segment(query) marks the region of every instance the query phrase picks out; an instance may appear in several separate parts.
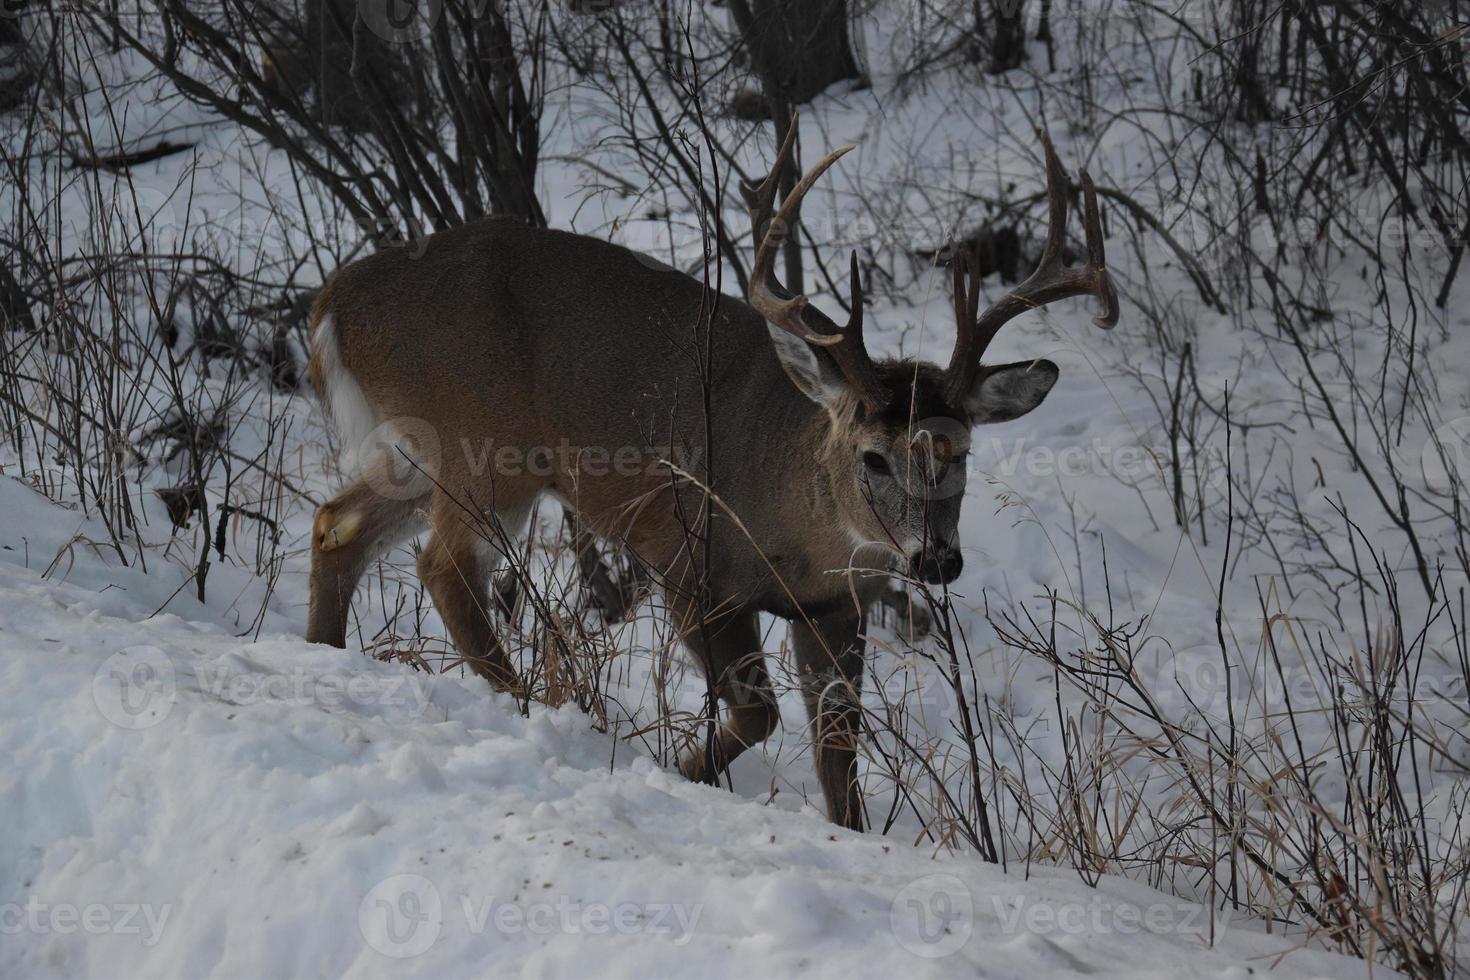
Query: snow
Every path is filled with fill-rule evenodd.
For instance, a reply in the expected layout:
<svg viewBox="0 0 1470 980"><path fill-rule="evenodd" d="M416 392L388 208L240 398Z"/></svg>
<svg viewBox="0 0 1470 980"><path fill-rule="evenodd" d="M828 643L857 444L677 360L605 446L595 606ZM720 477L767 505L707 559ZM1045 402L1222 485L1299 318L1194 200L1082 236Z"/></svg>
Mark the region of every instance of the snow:
<svg viewBox="0 0 1470 980"><path fill-rule="evenodd" d="M969 855L836 829L809 811L795 813L689 782L590 727L578 710L534 708L527 718L475 678L423 673L268 630L258 640L234 635L203 607L152 616L173 584L83 559L69 577L38 575L56 543L96 529L12 480L0 484L0 648L0 787L8 831L0 837L0 973L10 977L482 976L811 975L1241 977L1274 964L1282 976L1367 976L1366 964L1308 948L1217 911L1200 906L1112 876L1090 888L1068 869L1013 866L1004 872Z"/></svg>

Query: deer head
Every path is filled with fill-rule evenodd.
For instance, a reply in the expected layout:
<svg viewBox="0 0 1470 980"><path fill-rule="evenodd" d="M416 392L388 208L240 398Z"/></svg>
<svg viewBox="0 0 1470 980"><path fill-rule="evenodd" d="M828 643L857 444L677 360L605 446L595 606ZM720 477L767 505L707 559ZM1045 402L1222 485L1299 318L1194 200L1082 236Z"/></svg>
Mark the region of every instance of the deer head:
<svg viewBox="0 0 1470 980"><path fill-rule="evenodd" d="M870 358L863 339L863 299L856 251L851 256L851 315L843 328L776 280L773 265L783 235L796 224L803 195L851 146L830 152L804 175L771 216L782 171L791 164L798 126L794 117L772 171L760 185L741 187L753 222L756 247L747 300L766 320L777 355L795 387L825 410L829 425L820 460L835 510L855 548L879 548L907 567L905 571L929 583L949 583L963 569L956 533L966 483L970 428L977 425L1009 421L1029 413L1043 401L1060 375L1056 365L1045 359L986 366L980 359L1001 327L1021 313L1068 297L1094 295L1104 306L1095 323L1110 329L1118 319L1117 300L1108 275L1095 189L1085 170L1081 175L1087 260L1075 269L1063 265L1069 183L1049 139L1044 136L1050 226L1037 270L1013 291L980 313L978 256L963 253L953 260L956 343L948 365Z"/></svg>

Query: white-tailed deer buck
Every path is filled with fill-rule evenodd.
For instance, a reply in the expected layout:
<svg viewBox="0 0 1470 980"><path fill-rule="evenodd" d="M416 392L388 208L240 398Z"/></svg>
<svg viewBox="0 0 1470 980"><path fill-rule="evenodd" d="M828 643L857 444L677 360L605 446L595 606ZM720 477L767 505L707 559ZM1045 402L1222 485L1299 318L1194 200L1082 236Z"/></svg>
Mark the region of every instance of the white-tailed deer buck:
<svg viewBox="0 0 1470 980"><path fill-rule="evenodd" d="M367 564L393 542L428 527L418 571L460 655L500 690L517 688L519 675L492 630L486 516L509 528L521 527L539 494L554 494L600 536L626 545L659 582L680 633L727 709L717 739L681 762L689 778L712 780L743 750L768 738L779 716L760 646L757 613L786 617L811 721L817 771L832 821L861 830L864 820L856 774L865 609L895 571L946 584L962 571L956 535L970 426L1016 419L1040 405L1059 375L1046 359L987 367L979 359L1000 327L1025 311L1071 296L1098 296L1103 327L1117 321L1093 186L1082 173L1087 263L1063 267L1069 184L1049 142L1045 141L1050 222L1040 268L1008 296L979 314L977 272L955 261L957 340L948 366L870 357L863 340L863 299L853 254L851 315L844 329L777 282L773 270L781 230L793 224L802 196L845 149L826 156L795 186L771 221L778 179L793 156L794 124L766 181L745 191L757 241L747 303L712 292L694 279L614 244L493 218L430 236L417 256L387 250L353 263L332 276L313 312L311 376L349 451L374 429L413 463L406 477L389 453L371 455L355 482L316 513L308 640L344 646L351 596ZM668 454L694 462L679 469L657 463Z"/></svg>

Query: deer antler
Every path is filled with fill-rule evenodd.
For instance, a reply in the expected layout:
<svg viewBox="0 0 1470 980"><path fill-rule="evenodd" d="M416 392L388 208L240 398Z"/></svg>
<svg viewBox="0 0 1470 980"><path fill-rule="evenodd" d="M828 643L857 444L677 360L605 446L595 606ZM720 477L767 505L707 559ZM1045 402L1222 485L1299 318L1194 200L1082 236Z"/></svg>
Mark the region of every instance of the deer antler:
<svg viewBox="0 0 1470 980"><path fill-rule="evenodd" d="M774 260L783 236L796 227L801 201L810 188L839 158L852 149L851 145L834 150L813 166L787 195L773 219L771 214L781 174L791 162L798 131L798 117L795 113L773 167L762 183L754 186L742 182L741 191L751 217L756 244L755 257L747 297L752 307L772 324L829 353L859 398L871 408L880 407L887 399L863 340L863 300L856 250L851 255L851 314L844 329L811 305L806 296L792 294L775 277Z"/></svg>
<svg viewBox="0 0 1470 980"><path fill-rule="evenodd" d="M1118 301L1107 271L1104 245L1094 183L1084 169L1079 176L1084 198L1084 227L1088 253L1085 265L1069 269L1062 264L1068 214L1068 180L1048 136L1041 134L1046 159L1049 226L1042 256L1034 273L1012 292L977 316L979 287L978 255L956 256L954 263L955 298L957 339L952 358L945 372L945 398L952 404L960 404L974 382L984 351L1002 326L1021 313L1068 297L1092 295L1101 299L1105 310L1093 321L1105 329L1112 329L1119 317Z"/></svg>

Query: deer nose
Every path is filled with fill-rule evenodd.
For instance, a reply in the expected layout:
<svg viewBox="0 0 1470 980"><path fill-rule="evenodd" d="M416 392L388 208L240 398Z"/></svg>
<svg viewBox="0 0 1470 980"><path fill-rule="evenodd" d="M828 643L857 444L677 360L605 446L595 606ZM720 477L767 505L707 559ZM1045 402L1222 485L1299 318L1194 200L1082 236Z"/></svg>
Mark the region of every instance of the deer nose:
<svg viewBox="0 0 1470 980"><path fill-rule="evenodd" d="M911 573L924 583L934 585L951 583L958 577L963 569L963 559L959 550L951 546L932 546L911 562Z"/></svg>

